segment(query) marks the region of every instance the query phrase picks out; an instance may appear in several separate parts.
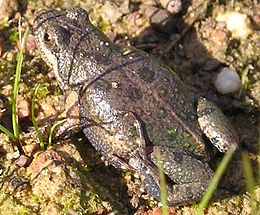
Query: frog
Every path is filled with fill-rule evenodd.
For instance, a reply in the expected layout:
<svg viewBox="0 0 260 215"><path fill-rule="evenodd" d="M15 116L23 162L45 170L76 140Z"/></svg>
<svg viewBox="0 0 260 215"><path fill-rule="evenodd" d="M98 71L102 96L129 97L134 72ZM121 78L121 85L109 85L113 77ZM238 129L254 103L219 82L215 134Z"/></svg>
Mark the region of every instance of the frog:
<svg viewBox="0 0 260 215"><path fill-rule="evenodd" d="M201 198L214 176L214 172L209 163L214 157L213 149L224 153L238 149L238 135L226 117L216 105L194 92L188 85L183 82L171 68L150 54L132 47L115 44L99 29L91 23L88 12L79 6L65 10L48 9L37 13L34 22L34 32L36 44L44 61L51 66L58 83L65 95L73 94L75 98L75 104L79 111L78 118L80 126L89 141L108 163L123 172L131 172L139 176L145 193L155 200L160 201L160 178L158 172L158 166L162 164L167 186L167 200L169 205L181 205L195 203ZM161 155L161 160L156 159Z"/></svg>

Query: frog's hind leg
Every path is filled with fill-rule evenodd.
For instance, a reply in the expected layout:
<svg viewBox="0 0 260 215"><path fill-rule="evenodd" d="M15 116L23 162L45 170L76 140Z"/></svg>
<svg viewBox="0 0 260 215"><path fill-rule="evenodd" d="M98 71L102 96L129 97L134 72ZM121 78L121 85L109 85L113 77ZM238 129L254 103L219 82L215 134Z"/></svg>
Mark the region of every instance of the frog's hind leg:
<svg viewBox="0 0 260 215"><path fill-rule="evenodd" d="M118 169L125 171L130 171L135 172L134 168L129 165L128 162L130 158L140 157L140 150L142 150L139 145L143 142L140 140L139 129L136 119L131 112L123 111L117 114L116 119L113 118L104 122L97 122L90 119L86 119L85 126L83 130L86 136L97 151L101 153L103 159L109 162L113 166Z"/></svg>
<svg viewBox="0 0 260 215"><path fill-rule="evenodd" d="M199 98L198 101L197 109L198 117L198 121L201 129L209 139L214 146L221 152L225 153L228 151L238 149L239 146L238 143L239 142L237 133L232 126L229 121L219 108L215 105L204 98Z"/></svg>
<svg viewBox="0 0 260 215"><path fill-rule="evenodd" d="M155 146L154 151L151 155L151 160L157 165L156 154L157 150L161 152L164 170L165 174L169 177L171 182L167 183L168 187L168 201L170 205L178 205L196 202L199 200L207 188L214 174L213 170L211 170L207 163L205 163L199 160L192 154L184 151L180 149L174 148Z"/></svg>

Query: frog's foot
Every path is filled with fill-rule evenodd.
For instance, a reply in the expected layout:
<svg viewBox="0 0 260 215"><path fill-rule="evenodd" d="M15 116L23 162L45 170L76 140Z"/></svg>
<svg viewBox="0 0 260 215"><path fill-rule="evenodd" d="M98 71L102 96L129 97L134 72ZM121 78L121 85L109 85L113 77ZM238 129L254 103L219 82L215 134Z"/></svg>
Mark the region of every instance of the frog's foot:
<svg viewBox="0 0 260 215"><path fill-rule="evenodd" d="M103 154L101 158L103 161L107 161L109 164L113 166L117 169L124 171L133 171L133 170L124 160L117 156L113 154L109 154L109 153L107 154Z"/></svg>
<svg viewBox="0 0 260 215"><path fill-rule="evenodd" d="M199 98L198 103L197 109L198 117L198 121L201 128L201 129L210 140L215 147L221 152L226 152L232 150L234 150L238 148L238 136L236 132L229 122L225 115L222 112L217 106L203 98Z"/></svg>
<svg viewBox="0 0 260 215"><path fill-rule="evenodd" d="M156 152L159 151L161 152L164 170L165 174L170 178L169 182L167 183L168 187L168 199L169 205L177 205L191 203L198 201L205 191L209 184L214 174L210 168L207 163L204 163L199 160L192 154L176 148L172 148L156 146L154 147L154 151L151 155L151 160L156 164L158 163L156 159ZM157 198L159 194L158 194L156 190L151 195ZM153 190L152 188L147 190Z"/></svg>
<svg viewBox="0 0 260 215"><path fill-rule="evenodd" d="M70 93L66 95L65 104L65 110L60 116L60 118L67 119L63 121L64 120L58 121L64 123L61 123L56 127L54 135L56 139L65 139L72 135L73 134L81 130L82 128L79 115L79 102L77 93L73 91L70 92Z"/></svg>

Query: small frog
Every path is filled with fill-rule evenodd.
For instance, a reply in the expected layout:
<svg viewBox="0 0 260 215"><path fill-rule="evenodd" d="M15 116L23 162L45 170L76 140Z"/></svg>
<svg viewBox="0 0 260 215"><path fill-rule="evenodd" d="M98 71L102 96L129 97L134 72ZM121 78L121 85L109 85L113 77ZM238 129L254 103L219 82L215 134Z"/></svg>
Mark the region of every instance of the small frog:
<svg viewBox="0 0 260 215"><path fill-rule="evenodd" d="M156 200L160 200L160 190L156 154L160 151L167 182L168 204L173 205L187 204L198 201L209 184L214 174L208 163L211 157L208 149L212 143L219 151L224 153L232 149L238 149L238 140L237 135L222 112L213 104L205 99L198 96L191 91L170 68L149 54L131 47L120 46L113 43L101 31L91 24L87 12L79 7L63 11L51 10L42 11L35 19L34 28L36 43L44 60L52 66L59 85L66 95L72 93L77 96L76 104L79 109L79 120L85 134L91 143L111 165L124 171L131 171L140 175L146 192ZM207 136L209 140L205 140L203 136Z"/></svg>

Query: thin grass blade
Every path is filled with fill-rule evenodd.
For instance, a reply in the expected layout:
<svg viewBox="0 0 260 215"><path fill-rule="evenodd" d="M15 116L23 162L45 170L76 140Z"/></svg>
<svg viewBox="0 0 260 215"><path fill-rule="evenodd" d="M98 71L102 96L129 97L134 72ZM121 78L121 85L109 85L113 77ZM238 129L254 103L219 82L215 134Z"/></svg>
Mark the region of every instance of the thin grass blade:
<svg viewBox="0 0 260 215"><path fill-rule="evenodd" d="M6 128L2 125L0 123L0 130L3 132L14 141L14 142L18 140L14 135L12 132L11 132Z"/></svg>
<svg viewBox="0 0 260 215"><path fill-rule="evenodd" d="M17 105L18 89L20 78L22 65L23 59L23 54L26 40L28 35L29 29L30 28L26 28L25 32L23 36L20 49L18 53L16 68L15 76L14 81L14 85L12 103L12 118L13 132L16 139L20 138L19 137L18 117L17 112Z"/></svg>
<svg viewBox="0 0 260 215"><path fill-rule="evenodd" d="M35 88L32 100L31 109L32 117L32 121L36 134L37 137L40 143L40 147L43 151L45 147L44 144L42 137L37 124L35 117L35 104L36 96L38 92L40 85L41 84L37 84L36 83Z"/></svg>
<svg viewBox="0 0 260 215"><path fill-rule="evenodd" d="M52 125L51 129L50 130L48 141L48 146L50 146L52 142L52 138L53 134L55 128L66 121L66 119L65 119L58 121Z"/></svg>
<svg viewBox="0 0 260 215"><path fill-rule="evenodd" d="M209 202L212 197L214 192L216 189L219 182L227 167L229 162L231 159L235 151L234 149L228 152L221 161L211 182L205 193L202 198L200 203L199 204L195 214L197 215L201 215L204 214L204 210L207 206Z"/></svg>
<svg viewBox="0 0 260 215"><path fill-rule="evenodd" d="M158 165L159 173L160 183L161 195L162 211L162 215L166 215L168 214L167 203L167 186L165 176L163 165L162 156L160 151L158 150L156 154L156 157Z"/></svg>

